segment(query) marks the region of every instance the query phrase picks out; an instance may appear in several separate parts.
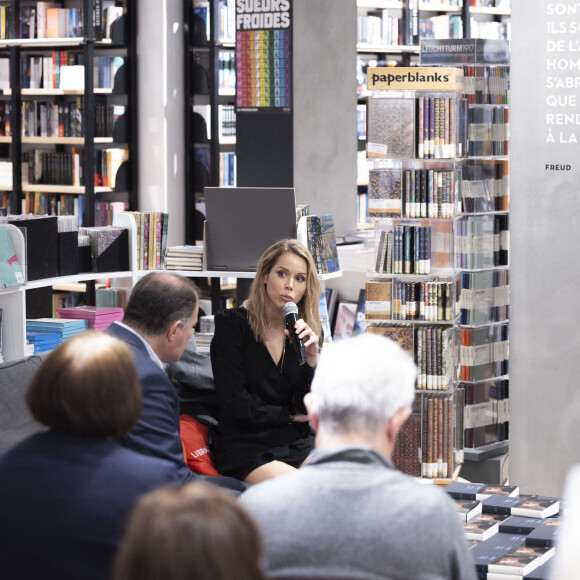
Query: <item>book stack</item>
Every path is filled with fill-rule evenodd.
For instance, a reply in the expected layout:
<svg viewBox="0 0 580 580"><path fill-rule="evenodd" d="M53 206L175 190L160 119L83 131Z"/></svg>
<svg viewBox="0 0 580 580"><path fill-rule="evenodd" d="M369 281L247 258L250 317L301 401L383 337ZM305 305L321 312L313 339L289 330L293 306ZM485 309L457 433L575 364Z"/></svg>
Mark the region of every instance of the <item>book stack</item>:
<svg viewBox="0 0 580 580"><path fill-rule="evenodd" d="M59 336L61 342L66 340L87 329L87 320L54 318L40 318L38 319L28 319L26 322L26 328L27 332L34 332L50 334L55 334Z"/></svg>
<svg viewBox="0 0 580 580"><path fill-rule="evenodd" d="M181 245L167 248L165 263L167 270L190 270L201 271L203 268L203 246L197 245Z"/></svg>
<svg viewBox="0 0 580 580"><path fill-rule="evenodd" d="M195 336L195 340L198 351L203 352L209 352L210 345L213 338L213 332L196 332L194 336Z"/></svg>
<svg viewBox="0 0 580 580"><path fill-rule="evenodd" d="M445 488L450 497L454 500L460 517L464 522L464 529L479 577L491 580L508 580L522 577L531 580L548 580L552 578L550 574L551 560L555 552L555 548L561 521L559 517L560 499L533 495L520 495L518 486L485 484L453 481Z"/></svg>
<svg viewBox="0 0 580 580"><path fill-rule="evenodd" d="M200 334L209 334L213 335L215 328L215 321L213 315L199 316L200 330Z"/></svg>
<svg viewBox="0 0 580 580"><path fill-rule="evenodd" d="M71 308L58 308L56 312L59 318L78 319L82 319L86 320L89 329L100 331L106 330L113 322L122 320L123 316L123 308L112 308L92 306L79 306Z"/></svg>
<svg viewBox="0 0 580 580"><path fill-rule="evenodd" d="M96 306L114 308L125 308L128 301L128 297L130 293L130 289L126 288L97 288L95 291L95 296Z"/></svg>
<svg viewBox="0 0 580 580"><path fill-rule="evenodd" d="M49 351L53 349L57 346L62 343L62 339L59 333L55 333L30 331L26 330L26 338L28 342L34 346L34 354Z"/></svg>

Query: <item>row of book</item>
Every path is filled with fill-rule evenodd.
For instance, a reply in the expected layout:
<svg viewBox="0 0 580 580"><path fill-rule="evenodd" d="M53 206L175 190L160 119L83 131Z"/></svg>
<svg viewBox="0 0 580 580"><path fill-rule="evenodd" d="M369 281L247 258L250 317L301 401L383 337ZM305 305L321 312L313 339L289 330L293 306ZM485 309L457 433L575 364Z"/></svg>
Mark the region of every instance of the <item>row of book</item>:
<svg viewBox="0 0 580 580"><path fill-rule="evenodd" d="M83 33L83 10L79 8L63 8L60 3L43 1L39 1L34 4L21 6L19 13L19 24L18 28L19 38L25 39L34 38L68 38L81 37ZM93 10L93 16L95 24L95 39L112 38L112 25L124 12L124 8L116 5L115 0L95 0ZM0 34L2 38L10 38L10 29L8 24L11 12L8 6L2 8L0 24Z"/></svg>
<svg viewBox="0 0 580 580"><path fill-rule="evenodd" d="M11 121L10 123L11 106L9 102L4 101L0 101L0 136L11 136Z"/></svg>
<svg viewBox="0 0 580 580"><path fill-rule="evenodd" d="M221 105L218 109L218 125L220 132L219 137L236 137L236 116L235 107L232 105Z"/></svg>
<svg viewBox="0 0 580 580"><path fill-rule="evenodd" d="M368 98L368 136L367 157L398 159L450 159L465 156L467 152L467 100L453 97L423 96L410 98L388 97L380 97Z"/></svg>
<svg viewBox="0 0 580 580"><path fill-rule="evenodd" d="M47 151L43 149L31 149L24 153L23 157L27 164L27 172L23 174L23 183L29 186L37 184L47 184L77 186L83 186L85 182L83 177L84 149L79 147L72 147L69 152L56 153ZM95 186L102 186L114 189L117 183L117 173L122 164L129 160L129 150L120 148L95 149L95 167L94 182Z"/></svg>
<svg viewBox="0 0 580 580"><path fill-rule="evenodd" d="M112 225L114 216L115 214L123 212L129 209L129 203L121 201L114 201L96 200L94 203L94 214L95 226L103 226Z"/></svg>
<svg viewBox="0 0 580 580"><path fill-rule="evenodd" d="M386 217L433 218L453 218L456 214L456 202L457 176L454 170L378 168L369 170L369 217L381 218Z"/></svg>
<svg viewBox="0 0 580 580"><path fill-rule="evenodd" d="M503 211L509 210L509 160L475 160L463 163L460 168L461 180L455 170L384 168L370 169L368 191L369 217L374 218L396 217L419 218L451 218L463 212L468 213Z"/></svg>
<svg viewBox="0 0 580 580"><path fill-rule="evenodd" d="M509 177L509 160L505 159L499 160L475 160L464 163L461 169L461 197L463 212L468 213L503 211L509 211L510 182Z"/></svg>
<svg viewBox="0 0 580 580"><path fill-rule="evenodd" d="M134 218L136 223L137 251L137 269L142 270L158 270L165 269L166 261L168 214L160 212L146 212L128 211Z"/></svg>
<svg viewBox="0 0 580 580"><path fill-rule="evenodd" d="M493 156L507 156L509 153L509 142L510 138L509 129L509 108L504 106L491 106L489 107L470 107L468 111L468 149L470 157Z"/></svg>
<svg viewBox="0 0 580 580"><path fill-rule="evenodd" d="M511 0L470 0L470 6L477 7L491 7L504 8L508 10L511 8Z"/></svg>
<svg viewBox="0 0 580 580"><path fill-rule="evenodd" d="M423 39L456 39L463 38L463 19L461 15L457 14L445 14L419 19L419 37Z"/></svg>
<svg viewBox="0 0 580 580"><path fill-rule="evenodd" d="M471 16L470 23L471 38L493 39L500 40L511 40L511 23L509 20L502 22L479 20Z"/></svg>
<svg viewBox="0 0 580 580"><path fill-rule="evenodd" d="M366 44L375 46L379 45L392 46L403 44L402 39L404 35L403 24L403 19L393 15L388 9L371 11L364 15L357 16L357 42L362 45Z"/></svg>
<svg viewBox="0 0 580 580"><path fill-rule="evenodd" d="M130 291L128 288L95 288L95 303L97 307L110 308L120 308L125 309L127 304Z"/></svg>
<svg viewBox="0 0 580 580"><path fill-rule="evenodd" d="M80 217L84 208L84 200L83 196L76 196L64 194L52 194L40 192L26 191L22 203L22 213L26 214L41 215L71 215Z"/></svg>
<svg viewBox="0 0 580 580"><path fill-rule="evenodd" d="M509 320L509 270L490 270L477 272L461 272L460 277L460 284L461 288L459 301L460 315L460 325L479 325L491 322L500 322Z"/></svg>
<svg viewBox="0 0 580 580"><path fill-rule="evenodd" d="M448 326L441 326L433 327L423 326L419 327L383 324L379 325L366 325L366 332L384 336L394 341L413 357L417 365L418 373L416 388L422 390L447 390L456 376L454 360L454 336L455 332L453 328Z"/></svg>
<svg viewBox="0 0 580 580"><path fill-rule="evenodd" d="M375 267L376 273L399 274L429 274L431 270L431 225L424 226L394 225L392 231L381 230L377 252L377 257Z"/></svg>
<svg viewBox="0 0 580 580"><path fill-rule="evenodd" d="M499 214L497 215L475 216L465 216L456 222L455 249L456 267L460 269L482 269L509 265L509 214Z"/></svg>
<svg viewBox="0 0 580 580"><path fill-rule="evenodd" d="M419 10L425 9L450 8L461 8L464 0L420 0L420 2L414 4L416 8L417 6Z"/></svg>
<svg viewBox="0 0 580 580"><path fill-rule="evenodd" d="M448 388L450 381L458 378L464 382L473 382L502 377L508 374L509 364L509 328L507 324L477 328L461 328L459 333L451 327L438 326L433 328L383 324L367 326L366 331L386 336L396 342L414 358L420 371L417 385L421 389L435 389ZM457 343L459 347L459 376L456 377L455 351Z"/></svg>
<svg viewBox="0 0 580 580"><path fill-rule="evenodd" d="M194 105L193 110L191 131L193 140L197 143L204 143L208 141L212 138L211 131L211 105ZM235 107L232 105L219 105L218 110L218 123L219 137L220 141L236 136L236 118Z"/></svg>
<svg viewBox="0 0 580 580"><path fill-rule="evenodd" d="M235 2L232 0L217 0L217 32L218 42L223 43L228 43L235 42L236 35L235 34ZM194 0L192 11L192 15L198 15L205 24L206 43L210 37L211 19L210 3L209 0Z"/></svg>
<svg viewBox="0 0 580 580"><path fill-rule="evenodd" d="M484 66L470 65L463 65L464 81L463 96L468 99L468 104L509 104L510 74L510 69L509 65Z"/></svg>
<svg viewBox="0 0 580 580"><path fill-rule="evenodd" d="M509 379L493 379L479 383L460 383L460 387L464 390L465 396L464 430L465 448L476 448L486 445L509 440Z"/></svg>
<svg viewBox="0 0 580 580"><path fill-rule="evenodd" d="M451 477L457 464L462 462L461 454L463 449L461 431L454 425L463 410L462 398L455 393L423 393L417 400L414 411L402 426L398 435L393 454L393 463L397 469L412 476L433 479Z"/></svg>
<svg viewBox="0 0 580 580"><path fill-rule="evenodd" d="M219 180L220 186L236 186L236 152L219 152Z"/></svg>
<svg viewBox="0 0 580 580"><path fill-rule="evenodd" d="M509 366L509 324L504 324L473 328L461 328L460 365L460 375L461 381L481 381L492 378L501 377L508 374Z"/></svg>
<svg viewBox="0 0 580 580"><path fill-rule="evenodd" d="M235 90L236 86L236 69L235 54L230 51L218 51L218 89Z"/></svg>
<svg viewBox="0 0 580 580"><path fill-rule="evenodd" d="M21 88L28 89L73 89L80 90L84 89L84 71L72 69L68 67L84 67L84 55L80 52L65 50L54 50L45 56L23 55L20 62L21 74ZM115 86L115 76L124 63L123 56L96 56L93 62L94 88L111 89ZM76 71L78 76L73 75Z"/></svg>
<svg viewBox="0 0 580 580"><path fill-rule="evenodd" d="M23 101L21 106L22 118L22 137L80 137L84 136L82 97L59 103L51 101L49 102L33 100Z"/></svg>
<svg viewBox="0 0 580 580"><path fill-rule="evenodd" d="M407 282L395 280L368 280L365 285L366 302L365 309L365 317L367 321L378 320L415 320L433 322L450 321L454 320L455 302L453 289L454 285L453 281L439 280L416 282Z"/></svg>

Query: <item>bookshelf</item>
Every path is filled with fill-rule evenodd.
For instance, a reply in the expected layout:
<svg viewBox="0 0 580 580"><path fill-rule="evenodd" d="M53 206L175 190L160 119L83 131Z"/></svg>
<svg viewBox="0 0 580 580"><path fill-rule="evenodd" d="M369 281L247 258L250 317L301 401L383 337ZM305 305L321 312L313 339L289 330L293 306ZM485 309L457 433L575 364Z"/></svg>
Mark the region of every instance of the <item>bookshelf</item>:
<svg viewBox="0 0 580 580"><path fill-rule="evenodd" d="M95 0L66 0L46 9L39 4L10 0L10 29L3 31L4 38L0 39L0 56L6 55L10 62L9 86L3 89L0 99L0 124L4 130L1 139L3 146L2 157L13 165L11 187L2 186L2 205L8 213L77 214L85 227L95 225L98 205L104 207L118 201L129 207L137 207L137 141L136 128L137 99L131 88L136 86L136 0L101 1Z"/></svg>
<svg viewBox="0 0 580 580"><path fill-rule="evenodd" d="M82 290L82 283L110 279L112 287L123 288L132 288L141 277L154 271L162 273L174 273L192 278L211 279L213 307L214 313L219 308L219 293L222 278L251 279L255 278L255 272L243 271L226 271L186 270L181 271L171 270L139 270L137 230L135 219L132 214L123 212L114 215L113 224L128 230L129 270L102 272L86 272L70 275L29 280L23 285L7 288L0 288L0 308L3 314L2 323L2 352L5 363L25 357L26 333L26 313L27 293L32 290L45 289L61 289L65 287L70 290ZM22 230L12 224L0 224L0 228L7 229L23 272L26 271L26 246ZM342 271L318 275L323 289L326 281L342 276Z"/></svg>
<svg viewBox="0 0 580 580"><path fill-rule="evenodd" d="M459 393L453 403L463 410L456 416L463 441L460 458L469 462L470 474L480 473L472 464L506 453L509 437L509 54L507 44L489 40L482 51L481 41L471 40L472 55L494 54L495 64L488 64L483 60L454 68L410 68L411 75L460 71L462 81L453 100L438 117L437 99L443 100L446 94L421 90L385 90L369 96L369 156L374 158L369 187L369 212L375 224L375 256L367 285L367 324L390 328L388 333L412 347L419 369L418 392L441 390ZM457 41L422 41L422 64L449 67L451 59L467 62L469 57L456 54ZM435 131L435 159L430 154L432 134L426 128L426 98L435 103L434 123ZM430 342L442 347L430 364L424 353ZM437 155L437 127L444 123L443 142ZM447 131L454 148L446 149ZM394 69L371 69L395 73Z"/></svg>
<svg viewBox="0 0 580 580"><path fill-rule="evenodd" d="M236 75L235 52L235 8L233 0L185 0L183 4L185 26L184 31L185 60L184 65L185 109L186 177L186 212L188 216L186 224L186 242L192 244L202 238L203 216L195 217L196 208L203 214L203 191L206 186L236 186L236 148L235 81Z"/></svg>
<svg viewBox="0 0 580 580"><path fill-rule="evenodd" d="M413 0L406 2L391 0L357 0L357 94L358 144L357 181L359 201L358 223L364 223L366 216L369 165L366 161L364 146L366 139L366 71L369 66L406 66L419 63L420 41L426 38L440 39L455 38L474 38L509 39L511 31L510 24L510 0L467 0L463 2L454 0L437 0L433 1Z"/></svg>
<svg viewBox="0 0 580 580"><path fill-rule="evenodd" d="M467 143L463 136L461 120L465 104L461 97L463 85L463 71L451 68L403 67L395 69L381 67L368 70L368 85L373 88L368 99L367 155L372 162L369 180L369 214L375 225L375 251L372 271L368 273L366 285L366 331L386 336L396 341L413 356L419 370L413 412L403 428L394 455L395 466L410 475L444 481L455 478L464 459L463 413L465 393L459 387L461 335L457 307L457 282L459 278L454 248L461 212L460 184L461 164L467 153Z"/></svg>

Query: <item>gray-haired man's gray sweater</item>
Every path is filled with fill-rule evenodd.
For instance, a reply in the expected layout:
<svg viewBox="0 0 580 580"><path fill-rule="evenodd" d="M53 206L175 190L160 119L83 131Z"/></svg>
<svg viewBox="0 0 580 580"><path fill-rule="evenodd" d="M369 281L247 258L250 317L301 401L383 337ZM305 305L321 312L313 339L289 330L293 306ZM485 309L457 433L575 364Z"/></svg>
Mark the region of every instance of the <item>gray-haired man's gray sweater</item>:
<svg viewBox="0 0 580 580"><path fill-rule="evenodd" d="M387 579L392 580L476 580L475 569L455 506L443 491L432 485L424 485L393 469L392 463L369 447L350 447L335 451L316 450L312 455L310 462L292 474L281 476L252 487L241 496L240 500L257 518L264 537L268 575L273 578L284 576L318 577L365 580Z"/></svg>

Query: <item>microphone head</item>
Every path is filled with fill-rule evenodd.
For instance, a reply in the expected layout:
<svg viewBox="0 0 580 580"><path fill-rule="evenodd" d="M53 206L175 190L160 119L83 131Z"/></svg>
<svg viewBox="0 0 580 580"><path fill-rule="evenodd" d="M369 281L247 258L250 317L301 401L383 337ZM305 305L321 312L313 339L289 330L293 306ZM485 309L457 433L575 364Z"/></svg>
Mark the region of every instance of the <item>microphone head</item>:
<svg viewBox="0 0 580 580"><path fill-rule="evenodd" d="M283 307L283 316L287 316L291 314L298 314L298 309L297 305L293 302L287 302Z"/></svg>

